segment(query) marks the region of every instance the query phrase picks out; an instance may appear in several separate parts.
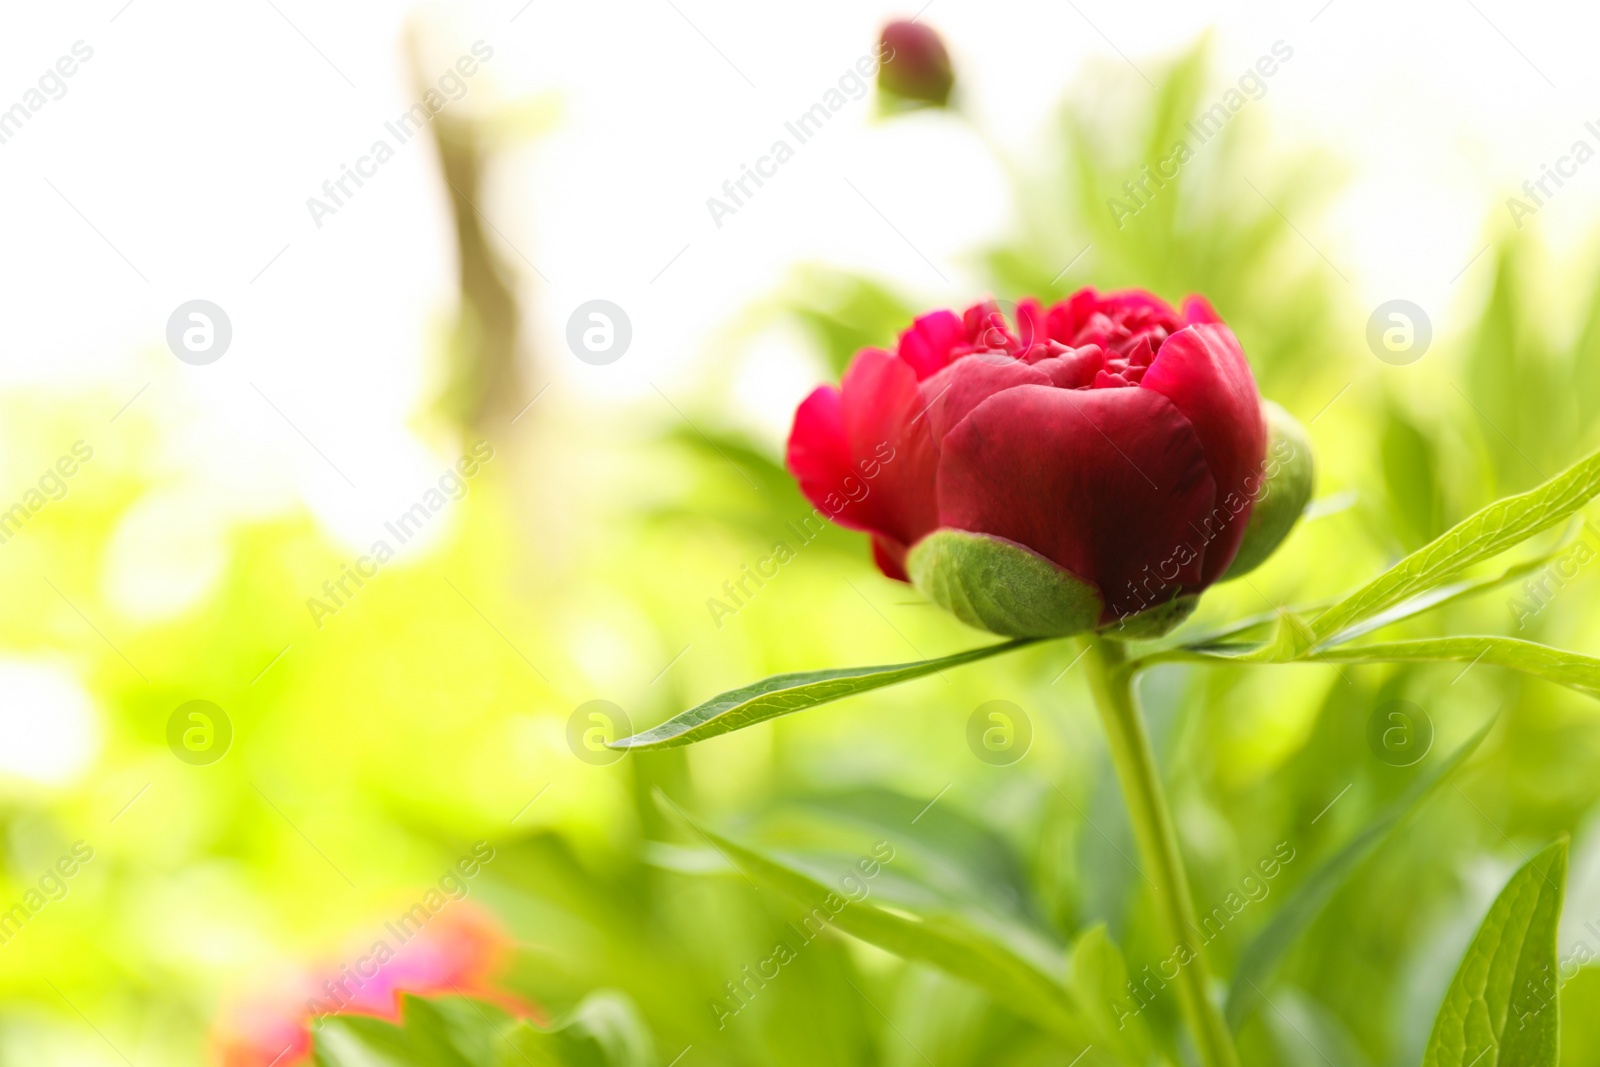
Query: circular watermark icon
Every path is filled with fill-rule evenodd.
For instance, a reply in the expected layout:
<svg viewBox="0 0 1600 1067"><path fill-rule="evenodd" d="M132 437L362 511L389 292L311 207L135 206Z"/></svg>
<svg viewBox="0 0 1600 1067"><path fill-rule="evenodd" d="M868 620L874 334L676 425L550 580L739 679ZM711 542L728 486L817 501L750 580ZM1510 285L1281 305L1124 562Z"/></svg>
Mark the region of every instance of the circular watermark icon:
<svg viewBox="0 0 1600 1067"><path fill-rule="evenodd" d="M1368 720L1366 733L1369 748L1380 761L1395 767L1408 767L1422 760L1431 748L1434 737L1434 728L1430 718L1420 706L1405 700L1392 700L1379 705Z"/></svg>
<svg viewBox="0 0 1600 1067"><path fill-rule="evenodd" d="M968 747L979 760L994 766L1010 766L1020 761L1030 748L1033 735L1031 720L1025 711L1015 703L1005 700L991 700L978 706L967 721L966 736Z"/></svg>
<svg viewBox="0 0 1600 1067"><path fill-rule="evenodd" d="M221 358L230 346L232 334L231 322L224 309L210 301L198 299L185 302L173 311L167 323L166 338L170 349L177 358L192 365L207 365Z"/></svg>
<svg viewBox="0 0 1600 1067"><path fill-rule="evenodd" d="M603 766L615 763L626 755L627 750L607 748L607 744L632 735L633 731L628 717L621 707L610 701L596 698L579 705L569 717L566 732L568 746L578 759L590 765Z"/></svg>
<svg viewBox="0 0 1600 1067"><path fill-rule="evenodd" d="M987 356L990 362L999 363L1014 361L1017 357L1011 354L1012 350L1021 353L1036 345L1045 343L1050 340L1044 328L1044 319L1042 313L1036 317L1022 314L1017 301L1007 298L991 298L985 302L991 307L986 316L978 323L964 322L964 326L975 329L974 342L980 356Z"/></svg>
<svg viewBox="0 0 1600 1067"><path fill-rule="evenodd" d="M572 313L567 322L566 337L570 349L580 360L593 365L607 365L620 359L628 349L632 335L631 320L620 306L608 300L594 299L579 305Z"/></svg>
<svg viewBox="0 0 1600 1067"><path fill-rule="evenodd" d="M1370 349L1383 362L1397 366L1409 365L1421 359L1431 344L1432 336L1431 320L1420 306L1408 300L1396 299L1384 302L1375 308L1367 324L1366 339Z"/></svg>
<svg viewBox="0 0 1600 1067"><path fill-rule="evenodd" d="M169 748L178 759L190 765L203 766L212 764L223 758L231 746L233 731L231 721L222 708L210 701L197 699L180 704L169 717L166 728L166 737Z"/></svg>

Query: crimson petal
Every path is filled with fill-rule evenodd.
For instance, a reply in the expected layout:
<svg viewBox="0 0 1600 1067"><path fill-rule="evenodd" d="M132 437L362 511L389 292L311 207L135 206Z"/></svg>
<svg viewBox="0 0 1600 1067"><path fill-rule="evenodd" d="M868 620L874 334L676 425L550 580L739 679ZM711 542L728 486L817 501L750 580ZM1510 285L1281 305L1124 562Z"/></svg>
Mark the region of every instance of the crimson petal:
<svg viewBox="0 0 1600 1067"><path fill-rule="evenodd" d="M902 360L882 350L868 349L859 354L845 374L841 385L843 434L853 466L851 480L838 488L851 500L866 527L908 547L938 524L935 488L937 453L934 438L923 415L926 406L914 371Z"/></svg>
<svg viewBox="0 0 1600 1067"><path fill-rule="evenodd" d="M1201 584L1201 557L1196 526L1211 510L1216 492L1199 439L1190 423L1166 397L1145 389L1076 390L1024 384L993 396L979 405L945 437L937 475L941 525L1003 537L1033 549L1080 578L1097 584L1107 604L1101 622L1110 622L1171 598L1182 587Z"/></svg>
<svg viewBox="0 0 1600 1067"><path fill-rule="evenodd" d="M1194 426L1217 488L1216 509L1204 524L1209 544L1205 554L1203 581L1210 584L1226 570L1237 552L1249 519L1266 449L1266 430L1259 394L1247 360L1230 328L1219 323L1191 325L1175 334L1164 343L1141 381L1142 389L1165 395Z"/></svg>

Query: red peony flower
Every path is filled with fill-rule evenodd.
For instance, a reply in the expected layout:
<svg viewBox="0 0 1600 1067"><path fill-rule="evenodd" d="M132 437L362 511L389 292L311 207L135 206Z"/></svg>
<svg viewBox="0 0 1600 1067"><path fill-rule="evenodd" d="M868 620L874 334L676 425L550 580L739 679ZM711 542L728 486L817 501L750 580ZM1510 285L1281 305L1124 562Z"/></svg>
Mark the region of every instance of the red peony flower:
<svg viewBox="0 0 1600 1067"><path fill-rule="evenodd" d="M1268 457L1269 421L1246 358L1233 334L1202 297L1190 297L1181 314L1156 296L1136 290L1105 294L1085 289L1050 307L1024 300L1011 323L994 302L975 305L959 318L947 310L924 315L902 334L895 353L869 348L856 355L839 388L820 386L798 408L788 445L788 466L807 496L842 525L871 533L875 559L885 575L909 581L972 625L1016 636L1051 636L1116 625L1142 615L1142 630L1163 630L1188 614L1198 594L1229 571L1249 530L1261 529L1275 547L1310 494L1310 456L1297 427L1278 433L1289 446ZM1267 483L1287 486L1268 516L1251 517ZM1267 554L1253 549L1252 566Z"/></svg>
<svg viewBox="0 0 1600 1067"><path fill-rule="evenodd" d="M917 22L901 20L889 23L882 31L879 48L880 57L879 87L905 105L945 107L954 86L954 74L950 58L940 37L934 30Z"/></svg>

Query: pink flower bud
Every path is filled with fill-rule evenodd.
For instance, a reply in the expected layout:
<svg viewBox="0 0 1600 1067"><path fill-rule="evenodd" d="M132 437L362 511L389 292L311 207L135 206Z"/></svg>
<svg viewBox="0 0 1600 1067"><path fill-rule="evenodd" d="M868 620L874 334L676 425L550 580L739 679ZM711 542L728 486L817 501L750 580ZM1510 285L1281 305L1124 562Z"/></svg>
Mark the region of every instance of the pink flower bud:
<svg viewBox="0 0 1600 1067"><path fill-rule="evenodd" d="M954 85L954 74L949 56L939 35L930 28L912 21L895 21L884 27L880 42L879 88L905 104L945 107Z"/></svg>

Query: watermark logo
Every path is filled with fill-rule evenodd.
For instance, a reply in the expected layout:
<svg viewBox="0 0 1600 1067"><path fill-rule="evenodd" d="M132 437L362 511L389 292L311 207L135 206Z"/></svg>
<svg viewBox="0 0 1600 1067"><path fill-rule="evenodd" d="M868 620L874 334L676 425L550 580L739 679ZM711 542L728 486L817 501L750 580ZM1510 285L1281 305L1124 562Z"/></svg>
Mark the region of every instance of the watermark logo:
<svg viewBox="0 0 1600 1067"><path fill-rule="evenodd" d="M1019 705L1007 700L992 700L979 705L969 717L966 727L966 739L969 748L978 759L993 766L1010 766L1020 761L1028 753L1033 737L1031 719Z"/></svg>
<svg viewBox="0 0 1600 1067"><path fill-rule="evenodd" d="M199 366L215 362L225 354L231 344L232 332L230 319L221 307L209 300L197 299L185 302L173 311L166 325L166 337L169 348L177 358L188 364Z"/></svg>
<svg viewBox="0 0 1600 1067"><path fill-rule="evenodd" d="M1507 602L1518 630L1524 629L1555 597L1579 576L1581 569L1596 557L1596 537L1594 528L1584 523L1584 537L1524 582L1522 598L1512 596Z"/></svg>
<svg viewBox="0 0 1600 1067"><path fill-rule="evenodd" d="M864 54L841 72L834 86L827 89L820 99L783 126L783 135L772 140L766 152L755 159L754 166L742 163L738 176L726 180L721 186L720 193L707 198L706 204L711 220L717 229L722 229L725 219L734 215L751 201L767 181L777 177L782 166L794 158L798 148L817 136L850 101L862 101L870 91L873 77L881 64L894 57L894 49L886 43L882 43L874 50Z"/></svg>
<svg viewBox="0 0 1600 1067"><path fill-rule="evenodd" d="M37 80L36 86L26 90L19 101L7 107L0 103L0 144L6 143L18 134L27 123L50 102L59 100L67 94L69 88L65 79L70 78L78 72L81 64L86 63L94 56L94 49L82 39L71 44L70 55L61 55L52 67L47 67Z"/></svg>
<svg viewBox="0 0 1600 1067"><path fill-rule="evenodd" d="M733 979L724 982L723 991L708 1003L719 1030L726 1029L728 1023L750 1005L766 986L780 977L782 970L799 957L800 952L824 932L834 927L834 919L851 904L866 900L871 892L871 882L896 856L896 850L887 840L875 842L870 853L862 855L836 879L837 891L831 891L796 923L790 920L768 955L753 965L745 965Z"/></svg>
<svg viewBox="0 0 1600 1067"><path fill-rule="evenodd" d="M307 197L306 206L312 222L320 231L326 217L334 215L348 204L369 181L377 177L382 166L396 157L397 149L407 143L449 105L464 98L469 90L468 82L494 55L494 49L483 40L477 40L470 48L470 55L464 54L440 75L435 86L428 87L420 98L394 119L384 123L384 134L372 140L366 153L356 158L354 167L341 163L339 175L323 182L320 196Z"/></svg>
<svg viewBox="0 0 1600 1067"><path fill-rule="evenodd" d="M1142 166L1138 174L1122 183L1123 197L1111 196L1107 201L1108 212L1119 230L1151 203L1168 184L1177 181L1184 166L1196 157L1198 149L1217 137L1233 118L1250 103L1265 96L1269 87L1268 82L1294 55L1294 48L1280 39L1238 77L1235 84L1224 91L1220 99L1185 125L1186 136L1177 141L1167 155Z"/></svg>
<svg viewBox="0 0 1600 1067"><path fill-rule="evenodd" d="M230 719L220 706L210 701L198 699L186 702L175 709L169 717L166 729L167 746L179 760L194 766L204 766L216 763L226 755L233 739L233 728Z"/></svg>
<svg viewBox="0 0 1600 1067"><path fill-rule="evenodd" d="M94 456L94 449L81 439L73 444L69 453L63 455L37 479L35 486L27 489L17 501L7 507L0 501L0 545L4 545L19 533L26 523L49 504L64 499L68 493L68 480Z"/></svg>
<svg viewBox="0 0 1600 1067"><path fill-rule="evenodd" d="M383 525L393 542L385 538L376 539L367 553L350 562L342 563L338 574L322 583L321 596L308 597L306 603L309 614L319 630L323 628L326 618L336 614L350 603L369 581L377 577L381 568L396 556L396 546L403 546L429 523L432 516L441 512L449 503L462 501L469 492L469 483L494 456L493 445L481 439L440 476L414 505Z"/></svg>
<svg viewBox="0 0 1600 1067"><path fill-rule="evenodd" d="M69 881L94 857L94 848L80 839L57 859L8 909L0 910L0 945L8 945L37 914L50 904L64 899L70 891Z"/></svg>
<svg viewBox="0 0 1600 1067"><path fill-rule="evenodd" d="M577 358L592 365L602 366L616 362L625 354L631 343L632 334L631 319L619 305L605 299L593 299L579 305L569 317L566 328L566 337L569 348Z"/></svg>
<svg viewBox="0 0 1600 1067"><path fill-rule="evenodd" d="M1384 302L1374 309L1366 326L1366 339L1370 349L1379 360L1398 367L1419 361L1429 348L1432 338L1431 320L1420 306L1408 300L1395 299Z"/></svg>
<svg viewBox="0 0 1600 1067"><path fill-rule="evenodd" d="M606 746L619 739L631 736L633 732L629 718L622 708L613 702L601 699L594 699L579 705L568 718L566 733L568 746L579 760L593 766L605 766L617 762L626 755L626 749L613 749Z"/></svg>
<svg viewBox="0 0 1600 1067"><path fill-rule="evenodd" d="M1369 748L1379 760L1393 767L1406 767L1414 765L1425 757L1430 749L1434 738L1434 729L1431 719L1423 709L1414 703L1404 700L1392 700L1379 705L1368 720L1367 739Z"/></svg>

